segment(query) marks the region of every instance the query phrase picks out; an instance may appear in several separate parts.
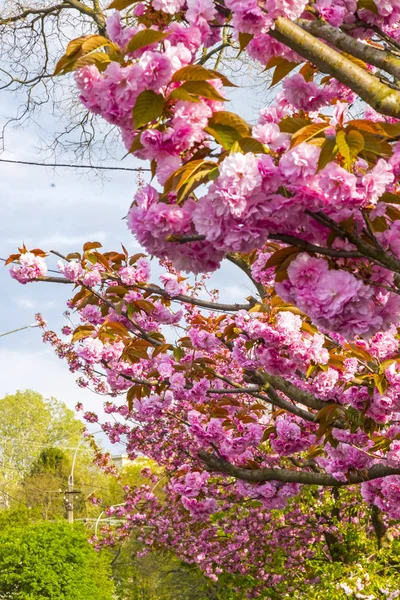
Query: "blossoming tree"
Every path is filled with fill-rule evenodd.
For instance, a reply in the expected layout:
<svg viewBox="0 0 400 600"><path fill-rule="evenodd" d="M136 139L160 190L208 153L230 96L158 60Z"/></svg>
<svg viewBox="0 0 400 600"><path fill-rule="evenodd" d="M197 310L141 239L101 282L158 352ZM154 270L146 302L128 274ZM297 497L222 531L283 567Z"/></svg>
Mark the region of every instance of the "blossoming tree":
<svg viewBox="0 0 400 600"><path fill-rule="evenodd" d="M304 517L294 499L311 485L317 498L327 490L358 487L366 506L372 506L378 540L390 521L400 519L400 375L397 327L400 323L399 171L400 165L399 15L398 0L316 0L258 0L154 0L146 2L115 0L109 8L129 11L125 20L115 11L107 20L107 36L86 36L72 41L57 66L56 75L74 71L82 104L119 128L128 152L150 163L152 183L140 184L128 214L128 226L147 253L160 259L166 270L159 285L150 282L150 264L144 255L129 256L128 251L103 252L98 242L86 242L82 252L60 257L60 276L47 276L44 251L22 249L10 257L11 275L23 284L33 280L75 284L75 293L68 306L81 319L78 326L68 323L61 338L46 330L44 337L80 376L79 383L107 396L105 411L115 418L102 425L112 441L126 440L129 455L146 454L165 468L161 484L169 500L162 506L150 487L127 492L126 505L118 510L129 518L120 535L137 526L148 544L172 545L180 555L193 559L212 577L224 570L251 574L271 583L265 550L284 546L288 533L303 529ZM273 72L272 83L280 86L273 104L262 110L254 126L226 109L225 89L234 85L212 66L213 58L223 52L244 52ZM224 258L230 260L250 278L255 293L240 304L227 303L213 294L204 300L206 273L216 270ZM309 523L334 552L328 517L313 511ZM259 532L274 531L272 544L259 544ZM203 275L190 287L181 271ZM276 521L271 511L283 508L290 506ZM294 566L296 553L288 555L287 565ZM86 413L88 422L99 417ZM166 333L169 325L178 335Z"/></svg>

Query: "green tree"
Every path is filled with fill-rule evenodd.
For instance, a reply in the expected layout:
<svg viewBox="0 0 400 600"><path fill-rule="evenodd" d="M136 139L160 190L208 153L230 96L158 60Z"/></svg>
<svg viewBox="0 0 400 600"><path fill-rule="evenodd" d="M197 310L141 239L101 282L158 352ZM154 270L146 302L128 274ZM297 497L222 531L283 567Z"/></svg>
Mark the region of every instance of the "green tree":
<svg viewBox="0 0 400 600"><path fill-rule="evenodd" d="M81 436L83 425L74 415L73 411L67 408L65 404L53 398L45 399L42 395L30 390L17 392L0 399L0 490L6 506L10 506L10 499L14 496L17 487L31 471L42 450L47 447L71 448L76 446Z"/></svg>
<svg viewBox="0 0 400 600"><path fill-rule="evenodd" d="M98 553L88 543L83 525L79 524L72 527L62 522L33 522L26 525L30 512L26 509L17 511L6 511L0 517L0 598L7 600L112 600L114 596L114 586L111 576L110 558L106 552Z"/></svg>

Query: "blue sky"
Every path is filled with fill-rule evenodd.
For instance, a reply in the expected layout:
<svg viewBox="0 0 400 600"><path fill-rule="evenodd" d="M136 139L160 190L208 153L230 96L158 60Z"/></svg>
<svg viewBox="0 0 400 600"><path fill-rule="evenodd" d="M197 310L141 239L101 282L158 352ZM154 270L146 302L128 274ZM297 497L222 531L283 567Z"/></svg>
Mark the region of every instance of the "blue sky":
<svg viewBox="0 0 400 600"><path fill-rule="evenodd" d="M131 253L138 251L137 243L127 230L123 218L132 200L137 175L133 172L109 171L101 178L92 172L61 168L56 169L0 163L0 257L8 257L23 240L28 247L40 247L46 251L53 249L66 253L79 249L86 240L99 241L108 249L116 249L121 241ZM87 409L97 409L102 400L90 391L80 389L75 383L75 376L69 372L65 364L54 356L51 349L43 344L39 329L30 329L0 338L0 396L30 387L48 397L53 396L65 402L72 408L80 400ZM42 312L50 327L58 331L63 323L62 313L71 290L69 286L42 284L29 284L22 286L10 278L6 268L0 267L0 334L33 323L35 312ZM1 154L0 158L45 162L54 162L39 150L43 143L43 136L49 139L54 131L59 131L61 124L53 119L50 113L51 107L46 105L39 120L28 122L24 128L7 130L6 151ZM240 301L253 292L249 283L228 263L212 278L212 286L221 289L221 300L232 302ZM248 89L243 93L236 92L228 109L237 111L246 118L254 118L256 113L254 109L262 104L262 98ZM10 93L0 92L0 127L13 111L16 100ZM74 163L74 157L66 153L57 157L58 162ZM138 166L143 164L129 156L123 161L123 166ZM120 165L119 159L125 154L121 147L116 149L116 161L101 164Z"/></svg>

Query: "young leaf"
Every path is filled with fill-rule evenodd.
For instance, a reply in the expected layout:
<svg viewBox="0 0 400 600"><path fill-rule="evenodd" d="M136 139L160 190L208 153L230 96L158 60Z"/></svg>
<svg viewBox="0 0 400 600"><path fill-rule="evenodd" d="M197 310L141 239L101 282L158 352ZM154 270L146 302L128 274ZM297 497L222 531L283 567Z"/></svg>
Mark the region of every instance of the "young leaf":
<svg viewBox="0 0 400 600"><path fill-rule="evenodd" d="M193 102L199 102L199 98L198 97L191 94L185 89L181 86L179 88L175 88L171 93L169 97L170 99L186 101Z"/></svg>
<svg viewBox="0 0 400 600"><path fill-rule="evenodd" d="M103 47L114 46L110 40L103 36L99 35L92 35L83 42L81 49L83 54L87 54L98 48ZM114 49L117 49L116 45Z"/></svg>
<svg viewBox="0 0 400 600"><path fill-rule="evenodd" d="M358 0L357 5L357 10L365 9L375 14L375 15L379 15L377 7L374 1L375 0Z"/></svg>
<svg viewBox="0 0 400 600"><path fill-rule="evenodd" d="M270 86L272 87L279 83L283 78L295 68L297 67L299 63L291 62L285 59L281 58L279 64L275 68Z"/></svg>
<svg viewBox="0 0 400 600"><path fill-rule="evenodd" d="M247 46L253 38L254 36L253 34L247 33L239 32L239 39L240 51L243 51Z"/></svg>
<svg viewBox="0 0 400 600"><path fill-rule="evenodd" d="M238 140L234 145L238 147L238 151L245 153L251 152L256 154L259 153L265 154L266 150L263 144L259 141L251 137L245 136ZM233 151L233 146L231 150Z"/></svg>
<svg viewBox="0 0 400 600"><path fill-rule="evenodd" d="M232 87L236 87L227 77L220 73L216 71L211 69L207 69L201 65L197 64L191 64L193 65L188 65L178 70L172 77L172 81L207 81L215 79L220 79L224 86Z"/></svg>

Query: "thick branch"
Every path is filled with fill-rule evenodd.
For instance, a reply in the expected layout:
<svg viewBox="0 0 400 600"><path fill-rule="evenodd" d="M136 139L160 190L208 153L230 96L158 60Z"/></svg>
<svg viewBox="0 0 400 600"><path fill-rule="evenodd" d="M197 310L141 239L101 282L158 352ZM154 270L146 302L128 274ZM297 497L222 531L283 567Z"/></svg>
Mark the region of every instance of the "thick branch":
<svg viewBox="0 0 400 600"><path fill-rule="evenodd" d="M247 393L255 398L259 399L268 404L280 408L305 420L311 422L315 422L315 415L301 408L285 399L280 397L272 386L270 384L264 393L262 393L262 389L258 388L258 391L249 391L248 387L246 393ZM214 376L235 388L240 388L240 385L231 379L214 371L211 371ZM252 381L245 375L244 380ZM265 390L265 382L261 385L263 385ZM250 373L257 373L255 370Z"/></svg>
<svg viewBox="0 0 400 600"><path fill-rule="evenodd" d="M317 485L325 487L339 487L357 484L383 477L400 474L400 469L395 469L381 465L376 465L361 474L359 473L350 474L347 482L340 481L329 475L324 473L320 473L303 471L293 471L286 469L269 468L251 469L236 466L227 461L216 456L204 450L200 450L198 454L199 458L213 471L229 475L235 478L253 483L257 483L269 481L280 481L286 483L297 483L311 485Z"/></svg>
<svg viewBox="0 0 400 600"><path fill-rule="evenodd" d="M81 13L92 18L95 22L101 35L106 35L106 23L104 15L102 11L94 10L85 5L84 3L79 0L65 0L65 3L69 5L77 10Z"/></svg>
<svg viewBox="0 0 400 600"><path fill-rule="evenodd" d="M275 22L275 29L270 31L270 35L293 50L318 67L320 71L330 74L351 89L377 111L383 114L400 118L400 92L389 87L381 82L373 75L303 29L298 25L285 18L279 17Z"/></svg>
<svg viewBox="0 0 400 600"><path fill-rule="evenodd" d="M246 370L244 380L253 383L257 383L265 387L271 386L283 393L293 401L312 409L319 410L327 406L327 402L320 400L313 395L297 387L292 383L277 375L273 375L260 371Z"/></svg>
<svg viewBox="0 0 400 600"><path fill-rule="evenodd" d="M387 72L394 76L396 79L400 79L400 60L388 52L373 47L367 44L360 42L336 28L328 24L317 20L313 21L302 19L297 21L301 28L317 37L322 38L337 48L363 61Z"/></svg>

